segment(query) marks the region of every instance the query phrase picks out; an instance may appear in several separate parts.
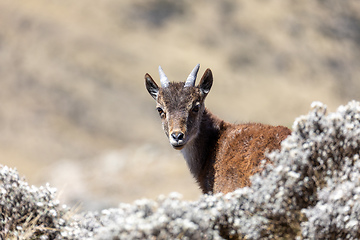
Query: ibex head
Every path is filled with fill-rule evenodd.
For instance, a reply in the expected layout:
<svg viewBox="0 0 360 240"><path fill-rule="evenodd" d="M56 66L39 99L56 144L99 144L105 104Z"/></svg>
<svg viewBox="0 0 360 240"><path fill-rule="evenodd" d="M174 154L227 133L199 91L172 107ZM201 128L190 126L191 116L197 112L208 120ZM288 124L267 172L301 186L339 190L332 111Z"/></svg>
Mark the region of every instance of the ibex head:
<svg viewBox="0 0 360 240"><path fill-rule="evenodd" d="M205 107L204 105L204 101L211 88L213 81L212 73L210 69L206 70L198 86L195 86L195 82L200 65L198 64L189 75L186 82L170 83L161 67L159 65L159 70L161 87L158 86L149 74L145 74L145 84L148 91L152 97L156 100L157 104L156 108L159 113L165 133L169 139L170 143L175 149L180 150L189 142L197 136Z"/></svg>

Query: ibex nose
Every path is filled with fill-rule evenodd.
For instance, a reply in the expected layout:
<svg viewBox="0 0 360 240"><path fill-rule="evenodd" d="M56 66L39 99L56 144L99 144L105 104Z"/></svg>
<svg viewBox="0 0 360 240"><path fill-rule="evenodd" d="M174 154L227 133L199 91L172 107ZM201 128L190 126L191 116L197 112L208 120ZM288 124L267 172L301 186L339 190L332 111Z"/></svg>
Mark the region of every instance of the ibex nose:
<svg viewBox="0 0 360 240"><path fill-rule="evenodd" d="M184 136L185 135L181 132L173 132L171 135L174 140L178 141L183 140Z"/></svg>

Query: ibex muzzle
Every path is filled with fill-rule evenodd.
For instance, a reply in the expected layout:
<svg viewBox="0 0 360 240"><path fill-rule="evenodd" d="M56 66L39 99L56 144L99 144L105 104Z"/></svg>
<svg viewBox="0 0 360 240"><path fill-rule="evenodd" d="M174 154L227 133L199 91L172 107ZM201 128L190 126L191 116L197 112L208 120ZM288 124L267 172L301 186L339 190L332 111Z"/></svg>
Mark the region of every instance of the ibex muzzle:
<svg viewBox="0 0 360 240"><path fill-rule="evenodd" d="M200 65L198 63L192 71L185 82L171 84L163 71L161 67L159 67L159 71L161 87L158 86L149 74L145 74L146 87L151 96L157 101L157 110L160 116L164 130L169 139L170 144L177 150L181 150L185 145L196 137L199 130L202 114L205 108L204 105L204 101L207 94L210 90L213 81L212 74L210 69L206 70L198 86L195 86L195 82Z"/></svg>

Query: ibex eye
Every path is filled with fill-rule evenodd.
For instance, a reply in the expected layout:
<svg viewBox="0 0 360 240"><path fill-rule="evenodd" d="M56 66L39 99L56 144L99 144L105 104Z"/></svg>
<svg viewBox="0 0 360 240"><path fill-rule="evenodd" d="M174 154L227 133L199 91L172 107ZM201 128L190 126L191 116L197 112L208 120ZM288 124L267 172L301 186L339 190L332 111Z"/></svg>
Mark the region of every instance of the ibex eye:
<svg viewBox="0 0 360 240"><path fill-rule="evenodd" d="M192 109L193 112L197 113L200 109L200 104L196 104Z"/></svg>
<svg viewBox="0 0 360 240"><path fill-rule="evenodd" d="M165 113L162 108L158 107L157 110L160 116L160 117L164 117L165 115Z"/></svg>

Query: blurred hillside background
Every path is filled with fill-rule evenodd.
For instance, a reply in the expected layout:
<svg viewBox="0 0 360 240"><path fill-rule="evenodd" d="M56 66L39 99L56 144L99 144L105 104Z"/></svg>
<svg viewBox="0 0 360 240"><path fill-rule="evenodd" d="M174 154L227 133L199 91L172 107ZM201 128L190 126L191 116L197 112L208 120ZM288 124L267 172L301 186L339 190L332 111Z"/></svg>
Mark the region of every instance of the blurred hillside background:
<svg viewBox="0 0 360 240"><path fill-rule="evenodd" d="M254 121L291 127L293 121L298 115L306 114L312 101L323 101L331 111L353 99L359 100L360 78L360 2L356 0L341 0L296 1L274 0L234 1L148 0L56 1L40 0L12 1L0 0L0 163L16 168L33 184L49 183L60 190L60 200L69 204L81 203L83 209L98 209L115 206L120 202L129 202L142 197L150 198L176 191L184 195L185 199L194 200L201 194L180 153L172 149L161 128L154 102L144 88L144 75L147 71L158 81L157 68L160 64L171 81L183 81L197 63L201 64L200 77L206 68L212 68L214 76L214 85L207 99L207 106L213 113L230 122L236 123Z"/></svg>

